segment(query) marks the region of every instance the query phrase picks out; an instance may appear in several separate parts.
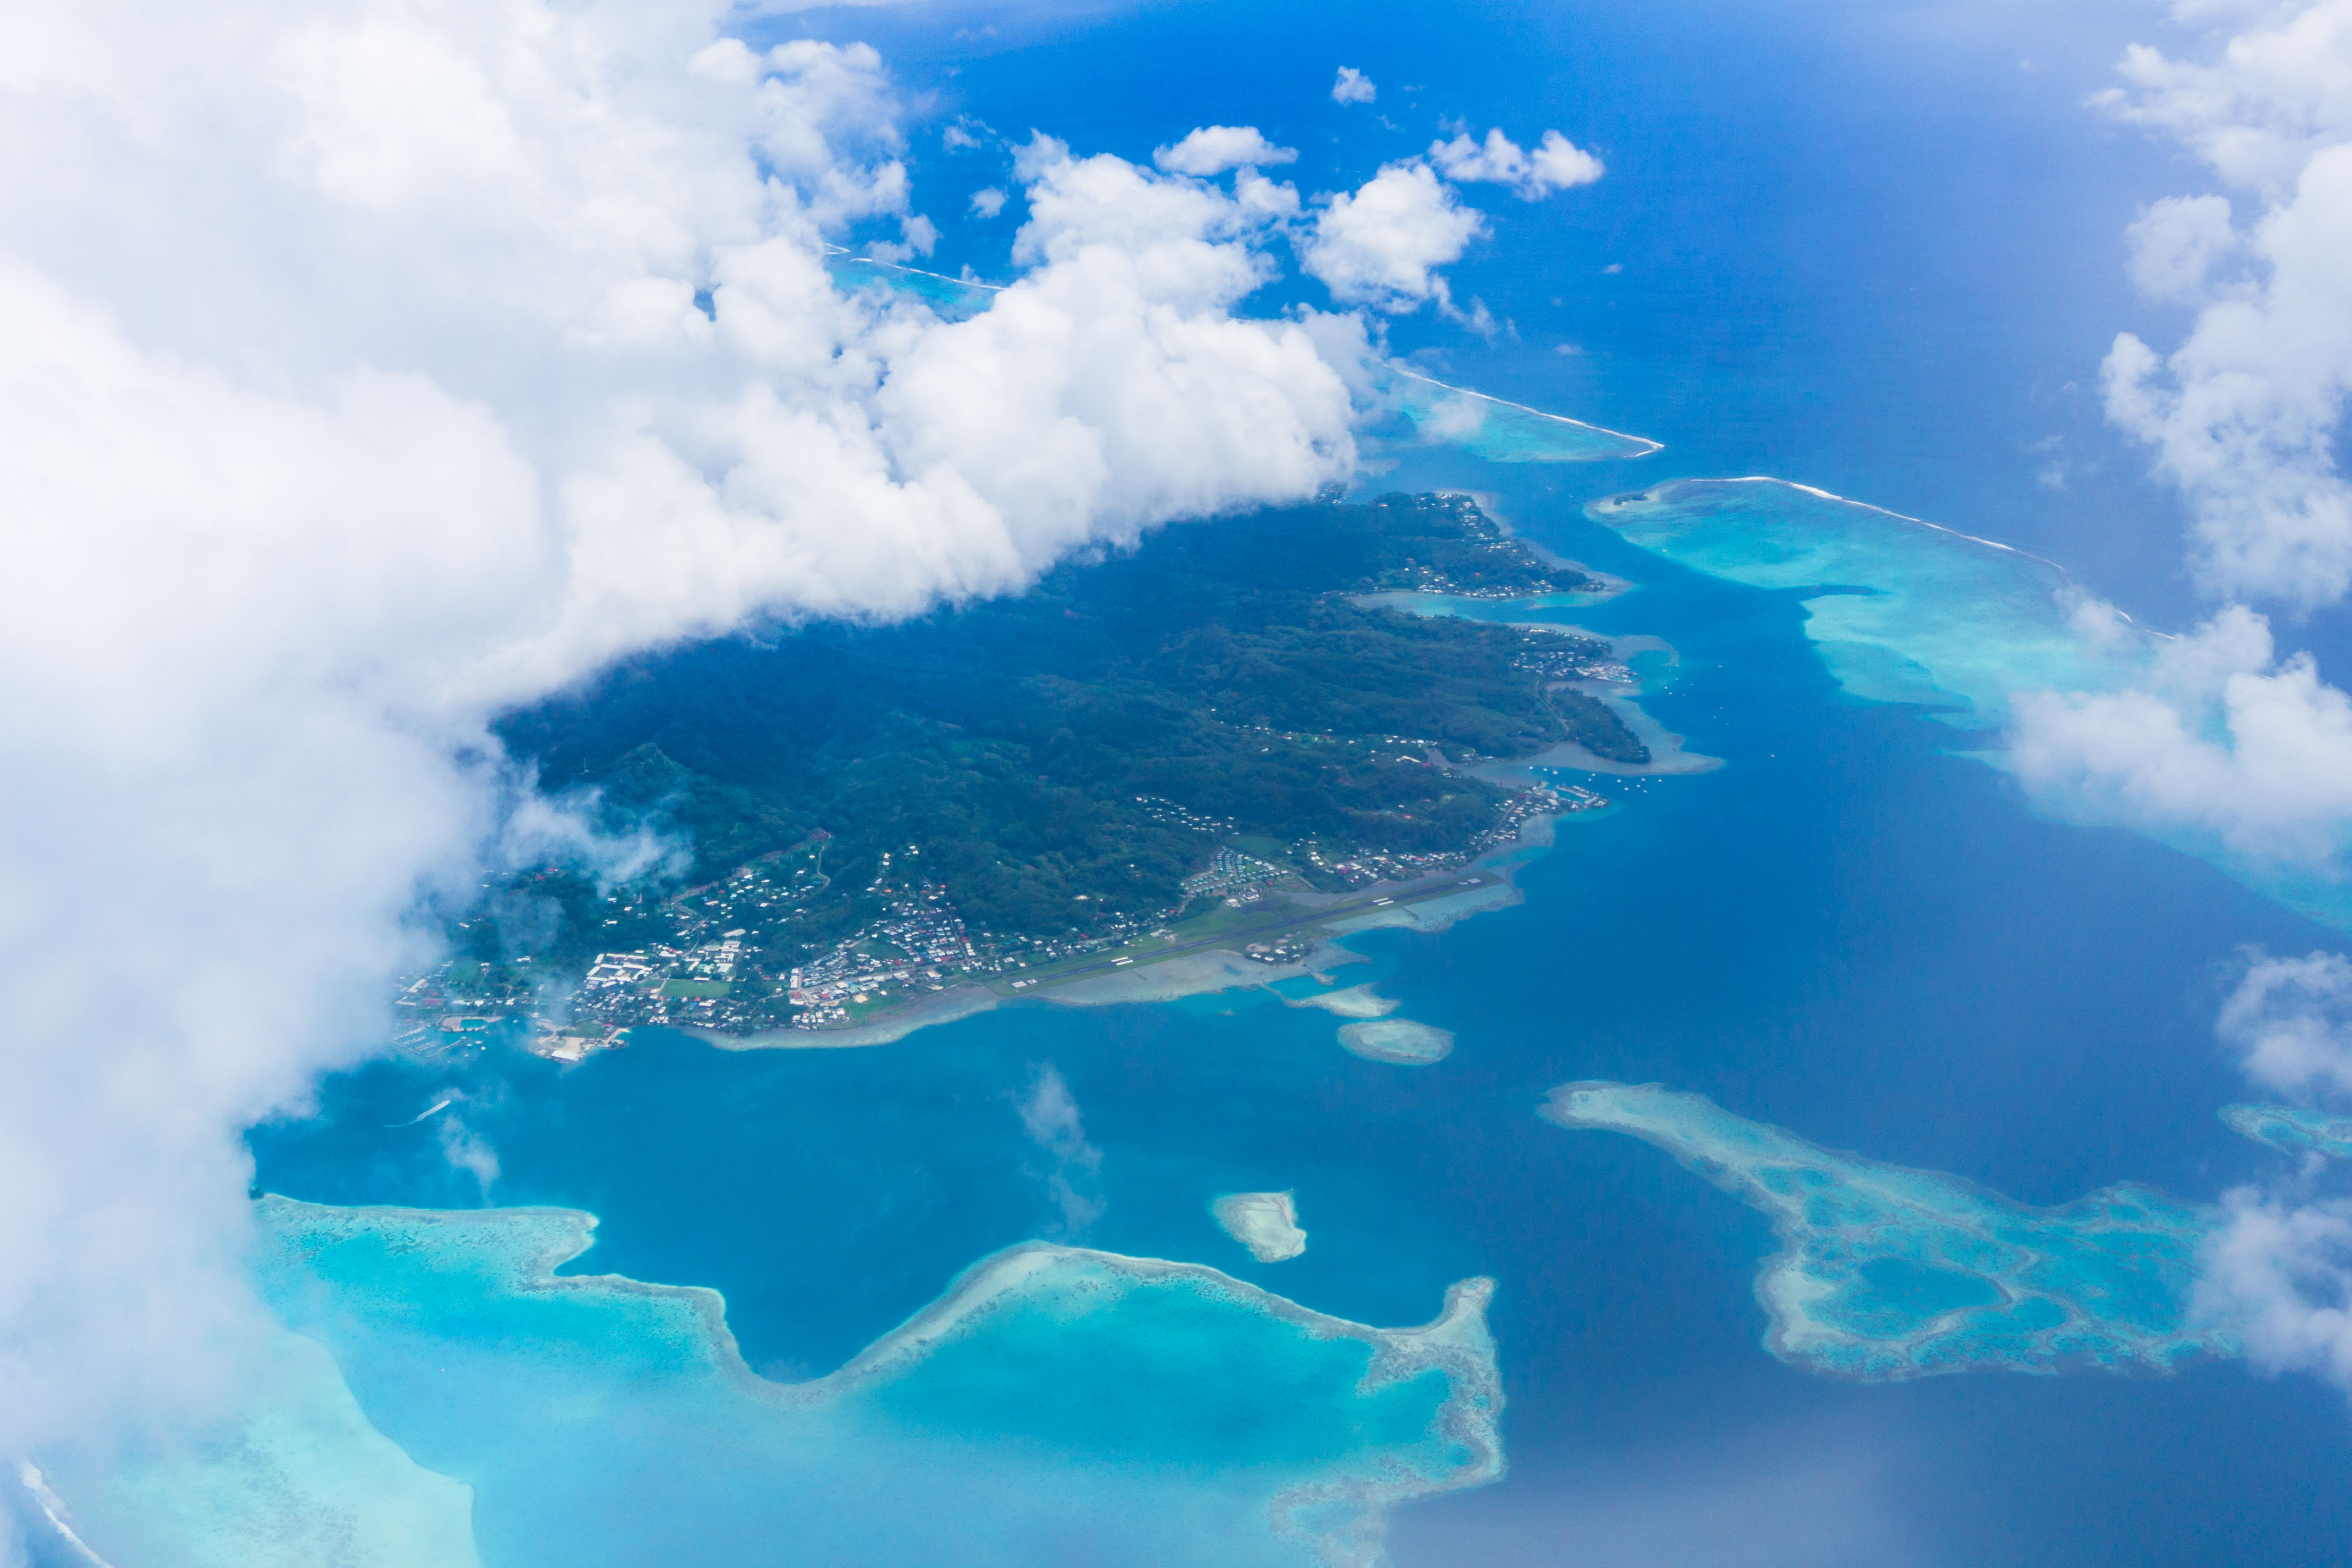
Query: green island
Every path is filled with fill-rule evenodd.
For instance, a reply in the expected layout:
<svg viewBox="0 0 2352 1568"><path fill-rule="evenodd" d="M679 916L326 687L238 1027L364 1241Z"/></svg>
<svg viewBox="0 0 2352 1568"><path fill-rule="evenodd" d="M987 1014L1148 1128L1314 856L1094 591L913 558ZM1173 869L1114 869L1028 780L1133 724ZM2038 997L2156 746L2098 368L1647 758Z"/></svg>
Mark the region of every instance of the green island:
<svg viewBox="0 0 2352 1568"><path fill-rule="evenodd" d="M1538 816L1603 804L1587 790L1505 787L1469 770L1571 742L1623 764L1651 760L1613 709L1581 687L1626 677L1604 641L1573 632L1402 613L1385 601L1412 592L1506 600L1607 593L1607 584L1511 537L1466 496L1391 494L1361 505L1332 500L1161 530L1132 552L1062 566L1021 597L966 605L894 627L786 627L634 661L568 698L509 718L502 736L554 789L591 790L615 827L648 822L691 856L670 882L600 890L575 872L544 867L496 884L451 927L460 959L409 984L399 1004L419 1035L461 1036L534 1015L546 1054L573 1057L645 1022L735 1035L856 1027L925 997L980 983L1004 995L1208 950L1240 952L1270 966L1300 962L1333 925L1497 879L1464 874Z"/></svg>

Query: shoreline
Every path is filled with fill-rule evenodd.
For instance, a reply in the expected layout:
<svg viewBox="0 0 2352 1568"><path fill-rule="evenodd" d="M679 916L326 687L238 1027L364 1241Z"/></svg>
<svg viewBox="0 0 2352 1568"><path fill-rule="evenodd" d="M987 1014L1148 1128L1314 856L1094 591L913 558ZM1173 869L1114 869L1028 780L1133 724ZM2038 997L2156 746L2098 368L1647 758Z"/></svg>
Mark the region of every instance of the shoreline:
<svg viewBox="0 0 2352 1568"><path fill-rule="evenodd" d="M1557 816L1538 814L1526 819L1512 840L1488 850L1465 867L1415 884L1374 884L1358 893L1380 893L1402 901L1320 921L1311 905L1297 904L1299 929L1314 933L1314 946L1296 963L1268 964L1229 948L1210 948L1071 981L1025 995L1004 995L984 984L968 983L910 1003L902 1013L843 1030L780 1029L751 1036L727 1036L701 1030L677 1030L717 1048L732 1051L854 1048L892 1044L923 1028L981 1015L1008 1005L1094 1007L1170 1002L1237 990L1263 989L1288 1006L1317 1006L1317 1002L1285 995L1274 988L1285 982L1307 979L1330 986L1332 971L1372 960L1340 944L1345 937L1381 929L1415 929L1434 936L1472 917L1525 902L1515 872L1547 853L1555 843ZM1457 891L1458 884L1474 875L1481 885ZM1360 990L1360 985L1335 987L1335 992Z"/></svg>
<svg viewBox="0 0 2352 1568"><path fill-rule="evenodd" d="M1726 765L1725 760L1685 749L1685 737L1670 731L1640 705L1650 683L1638 677L1631 682L1580 680L1557 682L1603 702L1653 754L1650 763L1636 764L1603 758L1578 742L1566 740L1529 757L1475 765L1466 771L1491 782L1518 786L1539 782L1528 769L1556 768L1621 776L1675 776L1712 772ZM1349 596L1353 605L1392 608L1429 617L1450 617L1533 631L1573 634L1608 645L1612 657L1624 662L1646 653L1663 655L1670 667L1680 665L1679 650L1664 639L1648 633L1605 634L1561 621L1509 620L1461 612L1456 605L1507 605L1528 610L1587 608L1633 586L1627 584L1601 594L1563 594L1503 598L1488 598L1422 590L1401 590Z"/></svg>
<svg viewBox="0 0 2352 1568"><path fill-rule="evenodd" d="M1377 882L1347 895L1283 894L1298 917L1286 930L1310 939L1313 945L1298 963L1266 964L1238 951L1244 941L1160 957L1138 952L1132 964L1054 983L1022 995L986 982L968 982L916 1000L890 1015L839 1030L776 1029L745 1037L688 1028L679 1031L723 1051L852 1048L893 1044L925 1027L978 1016L1012 1002L1083 1007L1170 1002L1246 988L1266 989L1290 1006L1318 1005L1276 991L1282 983L1309 978L1330 987L1330 971L1370 960L1341 944L1345 938L1366 931L1405 928L1437 934L1473 916L1523 903L1516 869L1552 848L1561 814L1529 816L1513 838L1477 856L1462 868L1404 884ZM1618 776L1675 776L1713 772L1726 762L1693 752L1639 705L1647 682L1582 680L1562 683L1606 703L1651 752L1651 761L1637 765L1603 758L1574 741L1563 741L1526 758L1453 768L1508 788L1545 784L1538 770L1564 770ZM1349 596L1351 604L1385 603L1415 615L1471 619L1448 604L1510 605L1530 610L1611 597L1633 586L1612 578L1604 593L1490 599L1413 590ZM1659 655L1678 665L1678 650L1653 634L1604 637L1563 623L1504 621L1495 623L1569 631L1606 643L1613 656ZM1360 906L1334 919L1318 919L1318 908L1350 899ZM1368 894L1380 900L1378 907L1360 907Z"/></svg>

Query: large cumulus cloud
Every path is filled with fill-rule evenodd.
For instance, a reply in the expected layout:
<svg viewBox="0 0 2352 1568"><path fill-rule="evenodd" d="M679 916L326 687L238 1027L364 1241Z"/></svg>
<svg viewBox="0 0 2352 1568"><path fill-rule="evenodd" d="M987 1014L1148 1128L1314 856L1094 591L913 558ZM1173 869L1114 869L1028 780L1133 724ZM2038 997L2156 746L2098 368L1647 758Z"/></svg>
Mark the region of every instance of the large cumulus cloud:
<svg viewBox="0 0 2352 1568"><path fill-rule="evenodd" d="M463 0L233 0L212 7L28 0L0 16L0 429L12 561L0 578L0 750L8 757L0 904L0 1453L32 1452L135 1407L152 1415L231 1376L249 1307L238 1280L247 1169L237 1134L376 1037L387 975L430 951L409 920L421 897L470 888L483 864L546 854L626 857L585 839L499 756L488 722L617 657L771 616L884 617L1020 586L1061 554L1179 517L1312 493L1352 461L1347 388L1302 327L1235 318L1297 199L1251 175L1225 186L1032 145L1023 277L971 321L837 286L822 261L828 241L918 242L892 83L872 50L800 42L761 53L725 36L719 5Z"/></svg>
<svg viewBox="0 0 2352 1568"><path fill-rule="evenodd" d="M2352 705L2306 655L2278 655L2263 603L2297 614L2341 603L2352 584L2352 495L2337 451L2352 387L2352 0L2271 6L2179 8L2184 22L2231 21L2241 29L2180 59L2138 46L2121 63L2125 84L2097 100L2106 112L2179 144L2222 188L2152 202L2126 235L2131 277L2152 300L2194 309L2184 337L2166 352L2126 331L2117 337L2103 368L2110 420L2146 443L2189 515L2191 570L2221 609L2163 656L2153 680L2136 691L2021 700L2016 754L2023 778L2063 810L2219 842L2235 854L2294 864L2299 875L2326 880L2352 877Z"/></svg>
<svg viewBox="0 0 2352 1568"><path fill-rule="evenodd" d="M2156 203L2133 231L2134 277L2154 295L2197 305L2196 321L2179 345L2162 354L2129 332L2119 336L2105 367L2109 412L2118 425L2152 445L2161 471L2180 488L2191 506L2200 575L2218 595L2274 598L2305 608L2340 599L2352 584L2352 497L2335 450L2352 384L2352 0L2326 0L2272 11L2206 59L2179 61L2146 47L2131 49L2122 67L2127 84L2101 99L2112 114L2179 140L2228 191Z"/></svg>
<svg viewBox="0 0 2352 1568"><path fill-rule="evenodd" d="M2200 1310L2240 1324L2251 1360L2267 1371L2313 1373L2352 1393L2352 1205L2342 1170L2315 1154L2292 1170L2224 1194L2224 1219L2206 1247L2198 1300ZM2220 1039L2260 1091L2304 1104L2352 1105L2352 961L2326 952L2279 958L2255 949L2241 955L2241 972L2217 1021Z"/></svg>
<svg viewBox="0 0 2352 1568"><path fill-rule="evenodd" d="M2188 635L2163 644L2147 685L2114 692L2017 694L2011 755L2019 773L2066 815L2188 833L2248 861L2327 868L2340 865L2352 833L2352 699L2323 680L2309 654L2279 657L2268 621L2243 606L2229 606Z"/></svg>

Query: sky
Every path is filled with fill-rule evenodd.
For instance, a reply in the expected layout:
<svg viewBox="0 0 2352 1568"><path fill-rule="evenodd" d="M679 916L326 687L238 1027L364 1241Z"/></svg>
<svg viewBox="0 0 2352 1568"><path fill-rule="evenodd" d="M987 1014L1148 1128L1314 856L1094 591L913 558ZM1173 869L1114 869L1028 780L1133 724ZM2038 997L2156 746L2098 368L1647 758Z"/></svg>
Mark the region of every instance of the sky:
<svg viewBox="0 0 2352 1568"><path fill-rule="evenodd" d="M2139 689L2020 695L2015 763L2053 810L2340 867L2351 831L2351 495L2339 459L2352 374L2352 0L2182 6L1696 5L1635 17L1570 7L1351 10L1306 79L1237 7L887 7L742 13L695 1L234 0L196 12L142 0L26 0L0 19L0 454L17 560L0 585L0 733L14 764L0 860L0 1448L14 1452L204 1406L252 1345L243 1130L374 1047L388 978L432 953L425 910L503 867L558 857L619 877L663 851L600 837L498 749L490 722L630 655L782 619L883 620L1021 587L1055 561L1178 520L1303 497L1355 477L1378 359L1416 353L1507 395L1569 386L1624 411L1619 427L1704 426L1689 388L1730 389L1713 456L1791 458L1832 489L1864 469L1890 477L1883 503L1986 528L2081 565L2092 632L2116 605L2180 636ZM2346 1203L2312 1181L2241 1195L2214 1288L2260 1311L2269 1363L2352 1380ZM2229 1025L2253 1070L2320 1100L2352 1089L2352 994L2323 955L2252 955ZM967 321L837 287L822 262L830 245L1012 284ZM1790 387L1864 353L1905 356L1909 400L1883 414ZM1882 186L1838 179L1836 149L1898 99L1920 155ZM1499 47L1544 63L1455 108L1417 102L1415 71ZM1231 15L1236 47L1214 73L1118 69L1163 31ZM1850 300L1843 268L1885 280L1913 260L1923 300ZM1084 50L1107 87L1054 82ZM1726 70L1748 37L1771 69ZM2003 345L1961 361L1956 332Z"/></svg>

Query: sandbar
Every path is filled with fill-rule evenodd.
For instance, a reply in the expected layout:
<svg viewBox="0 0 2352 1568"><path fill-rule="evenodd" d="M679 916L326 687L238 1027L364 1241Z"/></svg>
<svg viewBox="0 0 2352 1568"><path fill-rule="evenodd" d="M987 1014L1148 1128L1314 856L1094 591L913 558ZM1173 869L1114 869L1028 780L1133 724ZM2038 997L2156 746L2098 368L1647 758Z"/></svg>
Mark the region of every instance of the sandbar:
<svg viewBox="0 0 2352 1568"><path fill-rule="evenodd" d="M1210 1205L1213 1215L1225 1233L1246 1247L1258 1261L1270 1263L1296 1258L1305 1251L1307 1234L1297 1224L1293 1193L1286 1192L1228 1194L1219 1196Z"/></svg>
<svg viewBox="0 0 2352 1568"><path fill-rule="evenodd" d="M1394 1011L1400 1004L1396 1000L1381 996L1370 983L1349 987L1324 992L1302 997L1283 996L1286 1005L1318 1008L1345 1018L1359 1020L1379 1019Z"/></svg>

